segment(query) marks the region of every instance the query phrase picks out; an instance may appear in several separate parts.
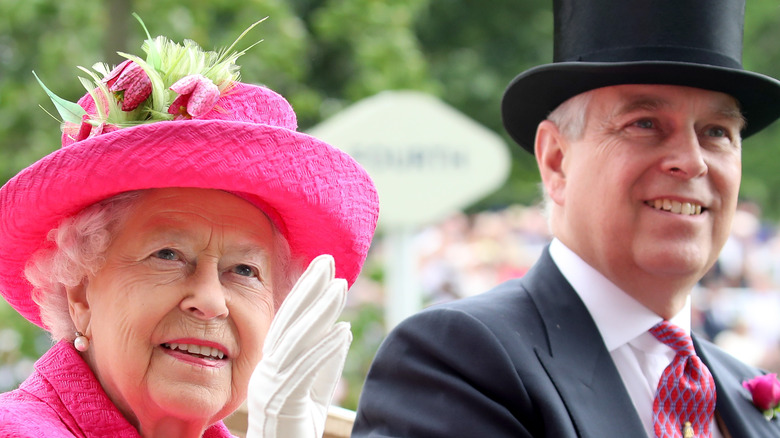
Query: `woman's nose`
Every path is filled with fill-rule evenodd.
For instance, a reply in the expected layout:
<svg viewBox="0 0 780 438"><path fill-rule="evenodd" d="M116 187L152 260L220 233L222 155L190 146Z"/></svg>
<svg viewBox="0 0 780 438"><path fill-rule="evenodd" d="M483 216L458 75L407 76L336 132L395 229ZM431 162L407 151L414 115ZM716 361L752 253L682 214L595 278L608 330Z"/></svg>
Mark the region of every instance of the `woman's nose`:
<svg viewBox="0 0 780 438"><path fill-rule="evenodd" d="M225 290L220 280L220 276L216 267L212 266L198 266L193 274L185 284L186 290L185 295L180 304L181 310L194 316L199 319L208 320L227 317L229 313L227 305L227 300Z"/></svg>

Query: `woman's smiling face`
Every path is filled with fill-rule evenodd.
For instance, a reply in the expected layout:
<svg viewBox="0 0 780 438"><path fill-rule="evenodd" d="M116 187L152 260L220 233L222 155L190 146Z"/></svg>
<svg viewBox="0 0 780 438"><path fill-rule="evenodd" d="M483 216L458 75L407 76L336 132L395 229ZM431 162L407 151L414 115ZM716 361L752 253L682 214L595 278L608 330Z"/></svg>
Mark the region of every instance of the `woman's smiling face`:
<svg viewBox="0 0 780 438"><path fill-rule="evenodd" d="M205 189L170 188L144 191L105 254L105 265L81 286L68 291L74 324L92 341L85 357L107 394L129 421L142 431L164 420L177 419L187 422L211 424L235 410L246 397L246 387L253 369L260 359L264 340L275 311L273 272L274 231L267 217L251 203L225 192Z"/></svg>

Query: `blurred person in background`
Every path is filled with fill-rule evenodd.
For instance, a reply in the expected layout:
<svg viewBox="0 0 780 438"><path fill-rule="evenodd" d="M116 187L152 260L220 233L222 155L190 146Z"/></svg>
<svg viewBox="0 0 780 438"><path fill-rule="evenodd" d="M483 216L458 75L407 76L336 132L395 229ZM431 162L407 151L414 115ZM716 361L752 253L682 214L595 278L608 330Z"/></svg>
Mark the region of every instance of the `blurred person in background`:
<svg viewBox="0 0 780 438"><path fill-rule="evenodd" d="M780 115L780 81L744 70L740 62L745 0L667 2L555 0L554 63L530 69L516 77L504 94L502 109L504 127L523 148L536 156L546 197L553 241L525 277L509 281L487 293L424 310L398 325L379 348L361 396L352 437L641 437L780 437L780 420L768 420L743 383L764 374L690 333L692 289L714 264L730 232L741 181L741 140L767 126Z"/></svg>
<svg viewBox="0 0 780 438"><path fill-rule="evenodd" d="M329 402L339 379L351 337L348 323L335 323L346 301L346 291L361 271L379 215L377 193L367 173L352 158L316 138L297 132L296 114L284 98L268 88L239 82L237 59L244 52L206 52L190 40L180 45L161 36L144 42L145 60L131 55L114 69L98 64L91 73L94 83L84 80L88 93L75 105L48 92L64 120L61 148L26 168L0 189L0 291L9 304L29 321L49 331L56 344L36 362L34 373L17 389L0 395L0 436L5 437L214 437L231 436L222 421L247 399L250 437L321 437Z"/></svg>

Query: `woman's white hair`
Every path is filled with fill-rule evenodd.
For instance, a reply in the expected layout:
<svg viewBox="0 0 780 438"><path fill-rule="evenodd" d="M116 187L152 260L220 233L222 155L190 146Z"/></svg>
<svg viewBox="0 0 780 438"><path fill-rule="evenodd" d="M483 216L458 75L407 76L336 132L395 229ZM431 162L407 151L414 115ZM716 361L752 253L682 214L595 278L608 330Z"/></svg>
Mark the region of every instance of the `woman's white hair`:
<svg viewBox="0 0 780 438"><path fill-rule="evenodd" d="M39 306L43 323L55 341L75 339L75 327L70 315L66 288L77 286L90 276L96 274L102 267L105 261L104 257L115 235L121 227L143 191L132 191L119 194L94 204L65 220L48 234L48 240L54 242L52 246L38 251L32 255L25 268L25 275L33 286L32 298ZM274 237L273 255L275 259L273 277L275 302L277 309L304 269L300 262L292 259L288 242L279 230L272 225Z"/></svg>

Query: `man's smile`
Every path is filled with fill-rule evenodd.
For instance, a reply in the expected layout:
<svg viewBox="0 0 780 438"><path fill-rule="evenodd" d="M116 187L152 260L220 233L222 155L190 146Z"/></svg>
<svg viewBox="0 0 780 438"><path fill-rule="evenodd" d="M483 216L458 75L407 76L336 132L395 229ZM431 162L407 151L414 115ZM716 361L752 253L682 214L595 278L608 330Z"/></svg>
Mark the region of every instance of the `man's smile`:
<svg viewBox="0 0 780 438"><path fill-rule="evenodd" d="M707 210L699 204L688 202L684 202L668 199L656 199L654 200L646 201L645 203L657 210L661 210L677 214L688 215L698 215Z"/></svg>

